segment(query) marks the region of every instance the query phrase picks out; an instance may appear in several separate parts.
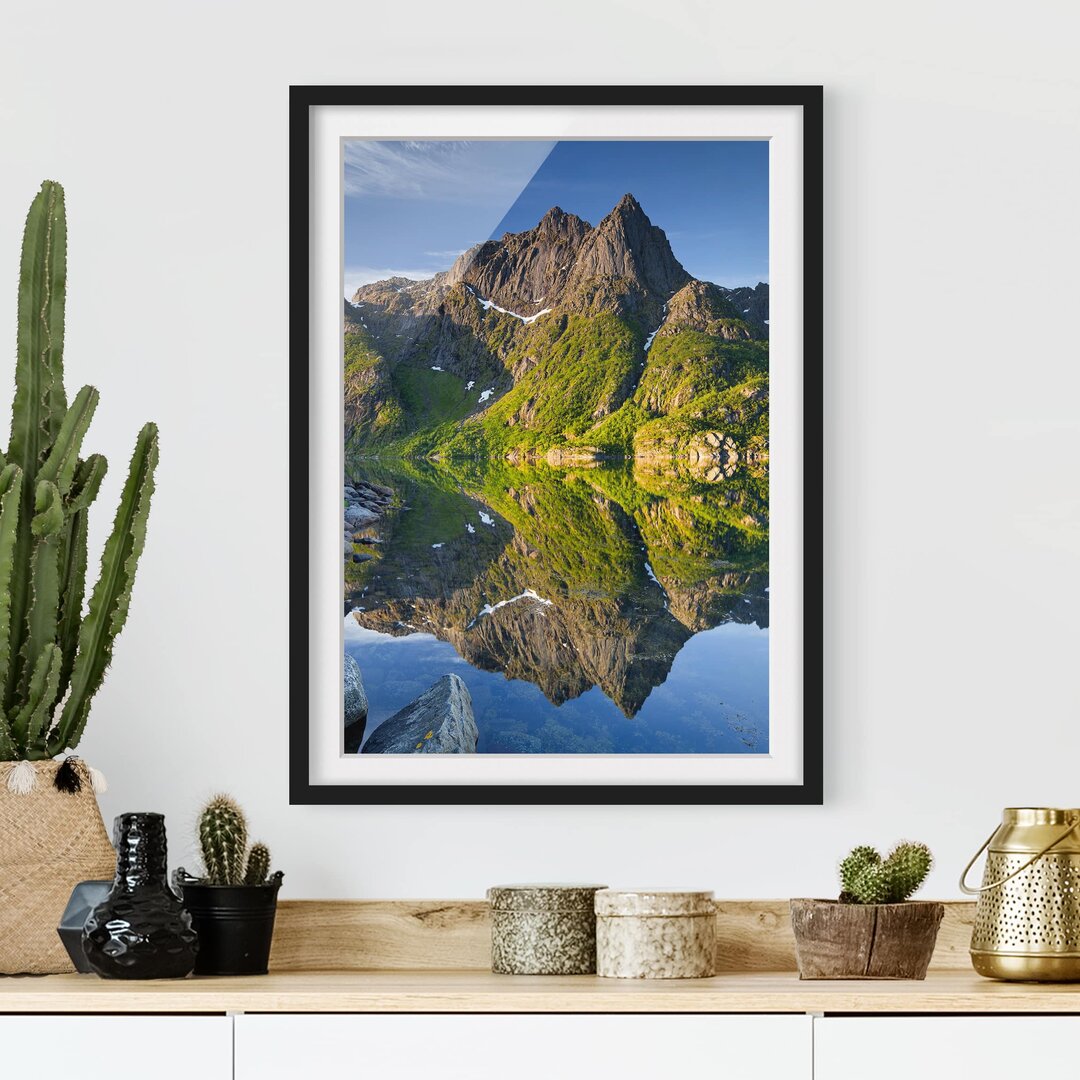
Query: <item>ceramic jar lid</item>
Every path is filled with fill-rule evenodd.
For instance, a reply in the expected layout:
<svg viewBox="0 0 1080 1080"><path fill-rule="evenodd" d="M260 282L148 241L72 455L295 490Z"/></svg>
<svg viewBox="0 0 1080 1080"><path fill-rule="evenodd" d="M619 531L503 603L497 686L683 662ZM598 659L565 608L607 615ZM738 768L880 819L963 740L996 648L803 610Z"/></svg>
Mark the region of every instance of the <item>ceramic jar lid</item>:
<svg viewBox="0 0 1080 1080"><path fill-rule="evenodd" d="M683 891L652 889L602 889L595 894L595 914L600 917L685 917L715 914L715 904L712 891Z"/></svg>
<svg viewBox="0 0 1080 1080"><path fill-rule="evenodd" d="M514 884L488 888L487 898L494 911L530 912L539 911L565 911L593 913L595 894L606 886L600 885L571 884Z"/></svg>

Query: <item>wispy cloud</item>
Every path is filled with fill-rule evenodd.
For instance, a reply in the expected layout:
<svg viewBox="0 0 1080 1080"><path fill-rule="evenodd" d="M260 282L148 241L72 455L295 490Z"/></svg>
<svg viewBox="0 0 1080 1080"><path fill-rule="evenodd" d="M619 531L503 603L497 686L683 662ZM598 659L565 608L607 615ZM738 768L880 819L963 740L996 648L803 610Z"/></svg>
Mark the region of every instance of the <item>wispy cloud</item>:
<svg viewBox="0 0 1080 1080"><path fill-rule="evenodd" d="M345 140L344 149L344 183L347 196L373 196L409 200L432 200L472 203L500 196L515 197L549 153L555 143L525 140L513 143L457 140L391 141Z"/></svg>
<svg viewBox="0 0 1080 1080"><path fill-rule="evenodd" d="M424 251L424 255L443 262L451 263L468 248L453 249L438 251Z"/></svg>

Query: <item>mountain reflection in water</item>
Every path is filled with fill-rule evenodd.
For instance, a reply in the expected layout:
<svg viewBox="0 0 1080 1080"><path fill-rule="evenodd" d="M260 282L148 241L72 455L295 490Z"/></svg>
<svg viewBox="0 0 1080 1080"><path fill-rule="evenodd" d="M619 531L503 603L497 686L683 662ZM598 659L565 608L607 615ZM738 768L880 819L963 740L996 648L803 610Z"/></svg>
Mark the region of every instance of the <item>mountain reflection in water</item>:
<svg viewBox="0 0 1080 1080"><path fill-rule="evenodd" d="M576 469L368 460L350 462L349 476L394 487L399 507L371 528L373 560L346 566L345 648L359 663L370 702L367 734L447 672L459 674L469 688L480 733L479 753L768 753L768 552L767 481L743 470L719 482L649 470L644 463L605 462Z"/></svg>

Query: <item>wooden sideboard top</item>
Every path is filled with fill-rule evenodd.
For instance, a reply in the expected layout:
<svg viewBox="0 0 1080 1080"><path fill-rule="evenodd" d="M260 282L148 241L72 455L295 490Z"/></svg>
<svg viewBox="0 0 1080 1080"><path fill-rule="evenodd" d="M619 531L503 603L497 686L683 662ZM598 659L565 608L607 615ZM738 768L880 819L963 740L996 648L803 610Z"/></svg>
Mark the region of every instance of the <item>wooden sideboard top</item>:
<svg viewBox="0 0 1080 1080"><path fill-rule="evenodd" d="M269 976L141 982L105 981L91 975L0 977L0 1013L452 1012L943 1013L1080 1013L1080 984L1016 984L984 980L971 969L968 953L974 904L948 901L930 972L926 981L799 981L787 901L719 901L717 913L717 977L701 980L644 982L582 977L514 977L490 974L490 916L484 901L285 901L280 903Z"/></svg>
<svg viewBox="0 0 1080 1080"><path fill-rule="evenodd" d="M800 981L794 973L740 973L699 980L645 982L594 977L497 976L486 972L332 972L272 974L261 977L223 977L141 982L106 981L85 974L0 978L0 1013L368 1013L435 1012L474 1013L966 1013L1080 1013L1080 985L1046 985L993 982L966 971L932 971L925 981Z"/></svg>

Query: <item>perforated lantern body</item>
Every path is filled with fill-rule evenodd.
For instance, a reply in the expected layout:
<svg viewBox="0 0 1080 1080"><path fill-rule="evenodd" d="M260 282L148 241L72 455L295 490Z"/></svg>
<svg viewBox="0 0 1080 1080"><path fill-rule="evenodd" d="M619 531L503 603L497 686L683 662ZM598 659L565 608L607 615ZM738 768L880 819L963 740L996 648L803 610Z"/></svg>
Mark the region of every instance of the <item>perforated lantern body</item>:
<svg viewBox="0 0 1080 1080"><path fill-rule="evenodd" d="M997 979L1040 981L1080 981L1080 827L1080 809L1008 808L1003 811L1002 823L988 842L983 881L978 897L971 947L972 962L978 974Z"/></svg>

